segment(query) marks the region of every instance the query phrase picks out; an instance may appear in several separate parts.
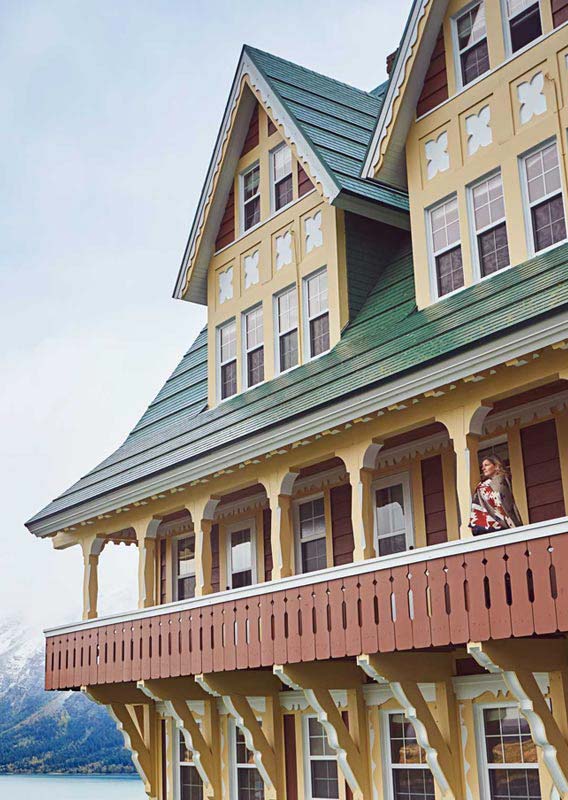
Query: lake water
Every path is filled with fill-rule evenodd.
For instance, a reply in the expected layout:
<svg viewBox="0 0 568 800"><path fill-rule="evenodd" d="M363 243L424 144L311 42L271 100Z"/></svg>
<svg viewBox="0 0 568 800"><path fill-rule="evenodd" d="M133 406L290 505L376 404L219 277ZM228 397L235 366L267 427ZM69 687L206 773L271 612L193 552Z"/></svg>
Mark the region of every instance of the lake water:
<svg viewBox="0 0 568 800"><path fill-rule="evenodd" d="M0 800L147 800L142 783L138 777L77 776L71 775L0 775Z"/></svg>

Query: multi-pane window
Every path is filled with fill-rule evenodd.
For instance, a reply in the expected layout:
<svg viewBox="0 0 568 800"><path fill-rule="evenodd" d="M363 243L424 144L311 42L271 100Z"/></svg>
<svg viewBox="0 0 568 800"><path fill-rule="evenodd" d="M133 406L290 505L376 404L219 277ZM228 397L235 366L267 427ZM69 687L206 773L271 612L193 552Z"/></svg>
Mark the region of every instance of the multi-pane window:
<svg viewBox="0 0 568 800"><path fill-rule="evenodd" d="M407 550L412 543L412 527L409 477L407 473L382 479L375 490L377 551L379 556L389 555Z"/></svg>
<svg viewBox="0 0 568 800"><path fill-rule="evenodd" d="M485 4L482 2L475 5L457 17L455 22L459 65L462 86L465 86L489 70L489 58L485 14Z"/></svg>
<svg viewBox="0 0 568 800"><path fill-rule="evenodd" d="M252 528L243 526L238 529L230 530L228 537L228 568L229 588L238 588L251 585L255 580L255 576Z"/></svg>
<svg viewBox="0 0 568 800"><path fill-rule="evenodd" d="M322 724L314 717L307 717L304 721L306 728L306 742L307 746L306 761L306 766L310 773L306 777L306 782L310 791L309 800L338 800L340 796L337 761L335 753L330 746Z"/></svg>
<svg viewBox="0 0 568 800"><path fill-rule="evenodd" d="M276 310L278 339L277 343L278 351L278 371L282 372L296 366L298 362L298 307L297 290L295 286L287 289L276 296Z"/></svg>
<svg viewBox="0 0 568 800"><path fill-rule="evenodd" d="M194 764L192 751L186 747L183 736L178 733L179 739L179 796L178 800L203 800L203 785L202 780Z"/></svg>
<svg viewBox="0 0 568 800"><path fill-rule="evenodd" d="M314 357L329 350L330 342L329 327L328 285L327 270L323 269L305 280L307 325L309 352L309 357Z"/></svg>
<svg viewBox="0 0 568 800"><path fill-rule="evenodd" d="M264 785L262 779L254 762L252 752L247 748L244 736L240 730L235 726L233 730L235 738L234 747L235 751L234 778L235 787L234 795L237 800L264 800Z"/></svg>
<svg viewBox="0 0 568 800"><path fill-rule="evenodd" d="M427 764L424 750L419 746L413 725L406 719L402 713L392 713L388 715L389 751L389 757L392 786L392 800L435 800L435 788L432 774Z"/></svg>
<svg viewBox="0 0 568 800"><path fill-rule="evenodd" d="M464 286L464 280L457 197L454 196L438 205L430 211L430 221L432 248L432 255L435 272L437 295L440 297Z"/></svg>
<svg viewBox="0 0 568 800"><path fill-rule="evenodd" d="M509 255L505 209L501 174L497 173L475 185L472 190L473 213L480 273L484 277L508 266L510 262Z"/></svg>
<svg viewBox="0 0 568 800"><path fill-rule="evenodd" d="M243 230L245 231L256 225L260 222L260 168L258 162L245 172L242 175L241 189L242 193L242 220Z"/></svg>
<svg viewBox="0 0 568 800"><path fill-rule="evenodd" d="M534 251L537 252L566 239L566 227L561 182L561 176L556 143L552 142L541 147L537 150L524 157L524 168Z"/></svg>
<svg viewBox="0 0 568 800"><path fill-rule="evenodd" d="M195 539L194 534L176 539L174 543L176 556L175 561L175 600L182 600L194 597L195 593L196 573L195 550Z"/></svg>
<svg viewBox="0 0 568 800"><path fill-rule="evenodd" d="M244 314L244 326L243 334L245 354L246 385L249 387L256 385L264 380L264 350L263 319L262 306L258 306Z"/></svg>
<svg viewBox="0 0 568 800"><path fill-rule="evenodd" d="M271 153L272 200L274 211L278 211L292 201L293 197L292 158L290 149L286 144L282 144Z"/></svg>
<svg viewBox="0 0 568 800"><path fill-rule="evenodd" d="M218 328L218 350L219 362L220 398L225 399L237 393L237 370L236 347L236 322L233 320Z"/></svg>
<svg viewBox="0 0 568 800"><path fill-rule="evenodd" d="M540 6L539 0L505 0L505 8L507 17L508 33L511 53L516 52L524 47L534 40L542 35L542 26Z"/></svg>
<svg viewBox="0 0 568 800"><path fill-rule="evenodd" d="M298 546L297 550L299 561L300 572L305 573L326 568L327 564L325 508L323 496L299 503L297 511L297 526Z"/></svg>
<svg viewBox="0 0 568 800"><path fill-rule="evenodd" d="M482 756L484 761L486 789L489 793L490 800L540 800L541 794L539 778L536 746L531 736L528 724L517 708L510 706L493 706L482 709L482 721L485 746Z"/></svg>

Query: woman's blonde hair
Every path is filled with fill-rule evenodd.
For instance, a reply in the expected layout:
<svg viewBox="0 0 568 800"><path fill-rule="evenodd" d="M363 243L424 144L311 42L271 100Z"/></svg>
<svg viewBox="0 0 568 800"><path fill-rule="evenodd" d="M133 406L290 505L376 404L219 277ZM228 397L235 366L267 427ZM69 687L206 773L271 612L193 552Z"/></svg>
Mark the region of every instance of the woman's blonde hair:
<svg viewBox="0 0 568 800"><path fill-rule="evenodd" d="M484 457L481 462L480 469L484 461L488 461L496 467L497 473L508 477L508 471L506 467L498 456L493 454Z"/></svg>

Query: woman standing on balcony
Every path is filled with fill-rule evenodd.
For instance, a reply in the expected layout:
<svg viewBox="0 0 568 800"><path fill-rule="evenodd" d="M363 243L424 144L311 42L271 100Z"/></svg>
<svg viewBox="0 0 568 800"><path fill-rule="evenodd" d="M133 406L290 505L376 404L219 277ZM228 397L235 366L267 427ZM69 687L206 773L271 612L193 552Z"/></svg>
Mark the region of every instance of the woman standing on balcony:
<svg viewBox="0 0 568 800"><path fill-rule="evenodd" d="M483 461L481 467L482 479L477 486L473 495L469 525L474 536L517 527L523 524L513 496L511 485L507 471L500 459L495 456L487 456Z"/></svg>

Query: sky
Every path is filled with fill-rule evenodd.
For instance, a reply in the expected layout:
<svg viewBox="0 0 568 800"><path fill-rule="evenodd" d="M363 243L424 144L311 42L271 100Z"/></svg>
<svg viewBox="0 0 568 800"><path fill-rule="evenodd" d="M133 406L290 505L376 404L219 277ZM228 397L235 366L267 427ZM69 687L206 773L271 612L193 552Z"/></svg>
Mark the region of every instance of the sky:
<svg viewBox="0 0 568 800"><path fill-rule="evenodd" d="M251 44L366 90L385 80L385 58L398 44L410 2L314 0L307 2L156 0L25 0L6 0L0 4L0 95L2 104L0 190L0 449L0 500L0 616L22 616L37 629L79 619L81 607L82 565L79 547L56 552L48 541L37 541L24 527L24 521L101 461L122 442L206 321L205 309L170 297L242 44ZM102 553L100 573L101 613L132 608L136 582L136 550L111 546Z"/></svg>

